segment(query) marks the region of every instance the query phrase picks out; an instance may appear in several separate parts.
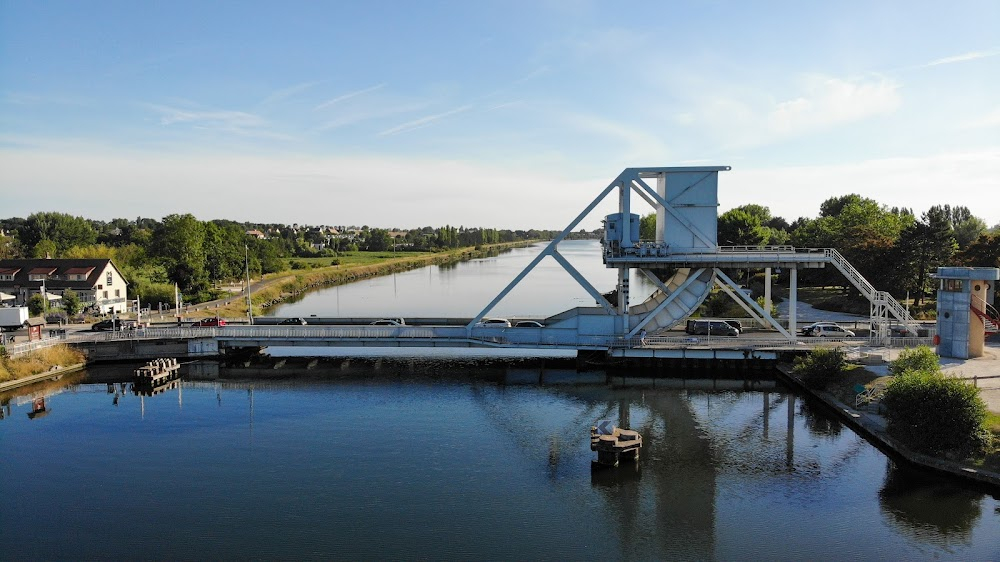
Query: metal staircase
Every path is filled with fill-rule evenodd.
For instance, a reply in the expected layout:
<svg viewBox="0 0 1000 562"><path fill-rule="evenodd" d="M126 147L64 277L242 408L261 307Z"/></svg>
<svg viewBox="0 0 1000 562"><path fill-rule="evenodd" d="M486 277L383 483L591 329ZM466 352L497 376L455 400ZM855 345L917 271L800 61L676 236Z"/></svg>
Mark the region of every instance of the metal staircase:
<svg viewBox="0 0 1000 562"><path fill-rule="evenodd" d="M658 289L645 301L629 308L629 315L638 318L654 313L643 327L651 332L671 328L690 316L709 295L714 283L714 270L709 268L702 269L682 268L676 271L665 284L668 291Z"/></svg>
<svg viewBox="0 0 1000 562"><path fill-rule="evenodd" d="M826 257L872 304L872 321L884 325L887 319L885 313L889 313L910 330L916 333L915 327L916 323L905 307L898 302L889 292L876 290L836 249L828 248L823 250Z"/></svg>
<svg viewBox="0 0 1000 562"><path fill-rule="evenodd" d="M971 304L971 311L983 321L986 335L991 335L1000 332L1000 313L992 306L976 295L971 295L972 299Z"/></svg>

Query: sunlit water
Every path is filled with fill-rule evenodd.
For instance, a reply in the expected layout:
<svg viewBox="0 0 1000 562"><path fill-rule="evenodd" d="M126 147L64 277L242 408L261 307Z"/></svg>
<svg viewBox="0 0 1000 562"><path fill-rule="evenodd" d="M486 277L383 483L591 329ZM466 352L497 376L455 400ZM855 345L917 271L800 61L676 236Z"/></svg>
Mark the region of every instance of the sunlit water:
<svg viewBox="0 0 1000 562"><path fill-rule="evenodd" d="M575 384L567 373L560 384L512 383L532 378L515 369L502 379L471 379L470 365L425 363L417 373L402 363L360 376L324 365L291 379L191 382L154 396L139 397L115 384L78 384L62 392L46 389L48 415L30 420L31 395L8 400L1 420L3 492L0 532L5 557L53 559L679 559L995 559L999 553L1000 501L946 481L921 481L899 470L880 452L803 401L779 389L766 393L659 388L654 380L644 388L619 388L603 383ZM638 464L594 472L587 428L598 419L623 419L643 434L645 444ZM127 371L120 367L93 367L90 376L106 380Z"/></svg>
<svg viewBox="0 0 1000 562"><path fill-rule="evenodd" d="M545 247L542 243L526 248L517 248L494 257L483 258L442 266L433 266L371 279L310 293L297 302L276 307L269 315L288 317L400 317L471 318L485 308ZM553 257L545 257L487 316L497 317L545 317L579 306L595 306L595 300ZM598 240L563 241L559 246L559 252L601 294L615 289L618 270L607 268L602 264ZM633 275L633 302L645 299L653 290L652 284L640 275Z"/></svg>
<svg viewBox="0 0 1000 562"><path fill-rule="evenodd" d="M1000 560L1000 501L974 488L897 469L887 457L816 407L766 381L753 385L770 391L730 391L731 383L636 379L631 387L600 372L578 374L571 367L522 364L496 359L435 359L291 361L281 369L222 369L212 381L190 364L179 387L143 397L108 381L126 381L135 365L93 366L79 383L50 383L0 397L0 545L3 559L599 559L846 560ZM319 292L273 312L282 316L473 316L539 252L537 247L444 268L433 267ZM492 316L543 316L593 302L551 259L528 291L512 294ZM645 437L639 464L593 471L588 428L602 418L633 427ZM574 242L561 251L582 271L608 280L593 282L601 292L614 286L614 273L603 269L594 242ZM33 397L46 399L46 414L31 416Z"/></svg>

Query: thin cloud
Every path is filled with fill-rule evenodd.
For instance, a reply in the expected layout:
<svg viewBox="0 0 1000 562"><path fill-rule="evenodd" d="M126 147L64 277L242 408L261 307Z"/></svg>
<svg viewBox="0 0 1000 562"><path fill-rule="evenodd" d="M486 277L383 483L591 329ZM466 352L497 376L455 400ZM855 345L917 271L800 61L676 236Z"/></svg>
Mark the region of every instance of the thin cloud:
<svg viewBox="0 0 1000 562"><path fill-rule="evenodd" d="M290 136L263 129L269 123L260 116L242 111L226 110L200 110L184 109L148 103L148 107L160 114L160 124L164 126L170 126L178 124L189 124L193 129L222 132L240 135L281 140L293 140Z"/></svg>
<svg viewBox="0 0 1000 562"><path fill-rule="evenodd" d="M313 110L319 110L336 104L349 99L376 91L386 86L386 83L382 83L371 87L341 95L326 101L316 106Z"/></svg>
<svg viewBox="0 0 1000 562"><path fill-rule="evenodd" d="M400 114L416 112L423 109L427 106L422 103L411 103L409 104L397 105L365 111L354 111L348 114L326 121L314 130L325 131L351 125L369 120L385 118Z"/></svg>
<svg viewBox="0 0 1000 562"><path fill-rule="evenodd" d="M466 105L449 111L425 117L405 123L378 133L378 136L389 136L417 129L428 125L434 122L466 111L472 108L472 105Z"/></svg>
<svg viewBox="0 0 1000 562"><path fill-rule="evenodd" d="M1000 54L1000 48L987 51L975 51L953 56L946 57L934 60L923 65L920 67L929 67L963 62L985 58L992 57Z"/></svg>
<svg viewBox="0 0 1000 562"><path fill-rule="evenodd" d="M214 124L229 128L239 128L262 126L265 122L261 117L247 112L227 110L190 110L152 104L148 107L160 113L160 124L169 126L177 123Z"/></svg>
<svg viewBox="0 0 1000 562"><path fill-rule="evenodd" d="M287 88L281 89L274 92L261 101L259 105L267 105L291 97L320 83L319 81L314 81L310 82L306 82L294 85Z"/></svg>

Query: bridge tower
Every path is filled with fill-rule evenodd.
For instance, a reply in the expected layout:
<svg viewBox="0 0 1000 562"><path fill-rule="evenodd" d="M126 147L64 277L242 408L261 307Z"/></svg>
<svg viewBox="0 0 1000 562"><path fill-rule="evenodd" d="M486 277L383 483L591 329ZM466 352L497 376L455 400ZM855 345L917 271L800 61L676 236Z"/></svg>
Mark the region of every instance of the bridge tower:
<svg viewBox="0 0 1000 562"><path fill-rule="evenodd" d="M771 328L790 341L795 341L798 270L833 266L872 303L872 321L877 339L887 341L890 316L909 327L914 321L905 308L887 292L877 290L834 249L799 249L789 246L719 246L717 238L718 206L718 172L731 170L728 166L710 167L658 167L625 169L502 291L465 327L471 336L477 323L543 259L552 256L595 300L597 307L579 307L546 319L545 340L599 348L611 339L629 342L644 330L651 333L675 327L695 312L716 286L735 300L756 323ZM607 268L617 269L617 290L605 295L596 290L558 251L557 247L606 197L615 194L619 211L605 216L605 233L602 243L602 259ZM781 269L789 271L789 312L786 324L770 315L771 271ZM765 271L764 307L760 305L723 271L735 269L760 269ZM644 302L630 306L631 275L642 274L658 289ZM653 239L640 238L640 214L633 203L648 204L657 217Z"/></svg>

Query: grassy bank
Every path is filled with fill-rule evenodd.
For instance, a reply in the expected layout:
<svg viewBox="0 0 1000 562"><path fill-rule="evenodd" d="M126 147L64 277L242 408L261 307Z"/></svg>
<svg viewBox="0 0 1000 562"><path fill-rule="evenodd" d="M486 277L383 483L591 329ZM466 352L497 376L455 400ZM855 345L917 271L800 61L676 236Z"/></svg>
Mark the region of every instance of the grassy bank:
<svg viewBox="0 0 1000 562"><path fill-rule="evenodd" d="M797 291L798 300L809 304L816 309L860 315L868 315L870 311L870 304L868 300L862 297L852 290L848 291L840 287L799 287ZM900 299L899 301L904 307L908 307L911 315L917 320L933 320L936 315L936 302L932 299L925 299L920 306L915 306L912 300Z"/></svg>
<svg viewBox="0 0 1000 562"><path fill-rule="evenodd" d="M63 367L86 362L83 354L65 345L58 345L37 350L13 358L5 356L0 357L0 382L19 379L48 371L55 367Z"/></svg>
<svg viewBox="0 0 1000 562"><path fill-rule="evenodd" d="M353 282L364 279L435 265L449 264L488 256L517 247L524 247L536 241L518 242L463 248L439 252L363 252L351 253L335 258L295 258L290 260L290 265L297 263L299 268L266 277L264 285L253 292L251 298L254 315L266 312L269 308L313 290ZM238 300L229 304L204 310L201 316L241 317L246 315L246 305L244 301Z"/></svg>

